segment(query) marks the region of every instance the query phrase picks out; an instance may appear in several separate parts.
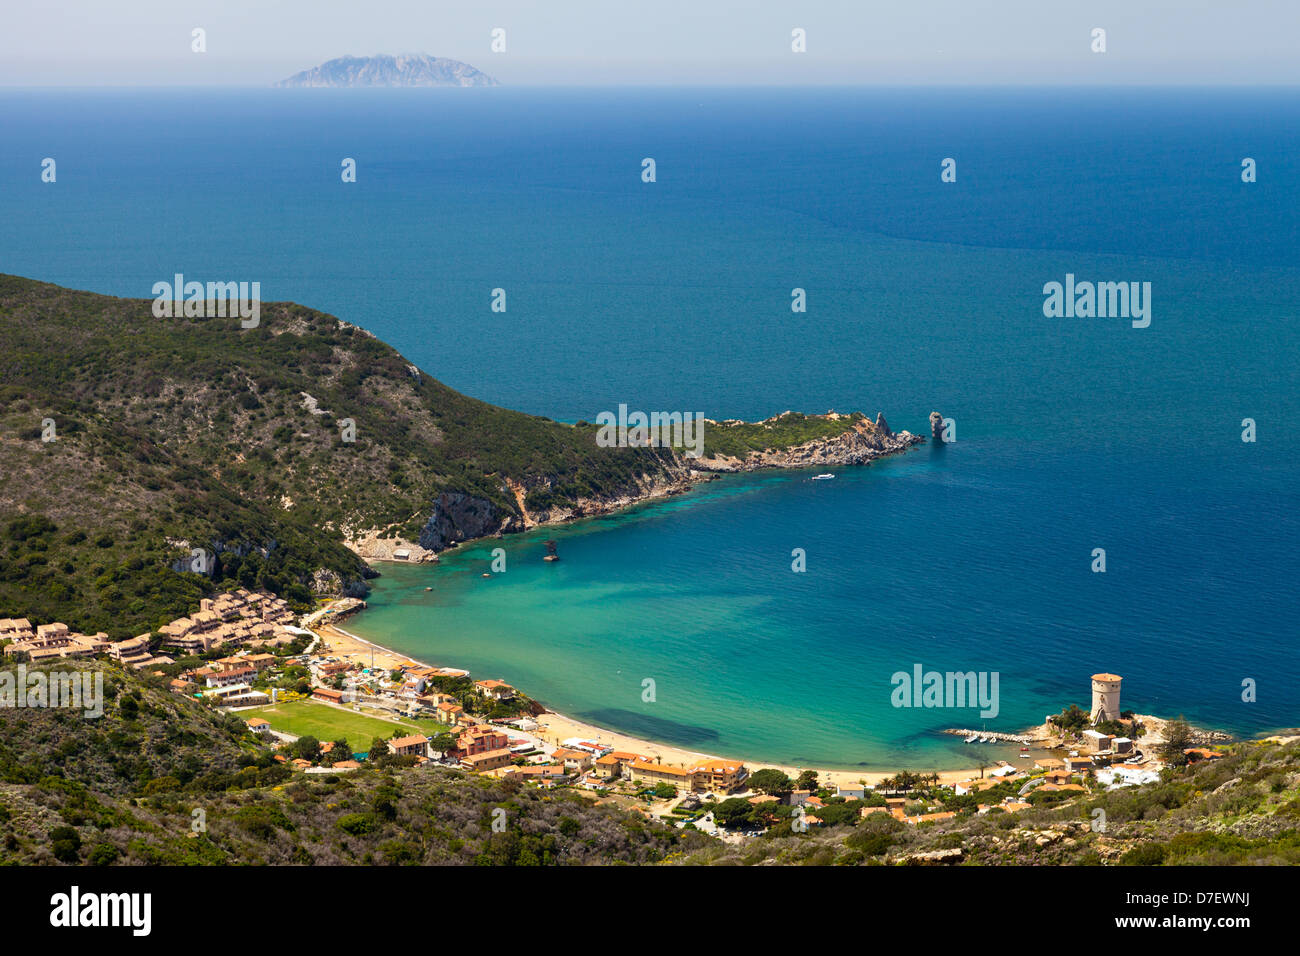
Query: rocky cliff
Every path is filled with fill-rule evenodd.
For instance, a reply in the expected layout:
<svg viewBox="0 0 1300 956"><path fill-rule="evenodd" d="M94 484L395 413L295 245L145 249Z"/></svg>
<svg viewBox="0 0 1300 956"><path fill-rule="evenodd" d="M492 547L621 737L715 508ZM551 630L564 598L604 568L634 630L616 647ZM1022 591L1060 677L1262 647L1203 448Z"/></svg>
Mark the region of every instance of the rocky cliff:
<svg viewBox="0 0 1300 956"><path fill-rule="evenodd" d="M708 454L709 436L737 429L771 428L774 445L782 446L781 435L792 414L787 412L759 423L706 422L704 455L696 460L668 448L661 468L633 477L616 490L576 496L550 494L559 490L556 479L540 475L504 479L500 490L514 500L514 510L480 496L458 492L444 492L435 498L416 542L357 537L348 545L369 560L389 560L395 547L409 549L411 561L434 560L436 553L466 542L609 513L649 500L685 493L699 482L711 480L721 473L746 472L772 468L817 468L866 465L877 459L902 452L926 440L907 431L893 432L880 412L874 422L862 415L800 416L802 422L842 423L842 430L836 434L778 447L755 448L743 454ZM546 507L528 507L530 497L557 502Z"/></svg>

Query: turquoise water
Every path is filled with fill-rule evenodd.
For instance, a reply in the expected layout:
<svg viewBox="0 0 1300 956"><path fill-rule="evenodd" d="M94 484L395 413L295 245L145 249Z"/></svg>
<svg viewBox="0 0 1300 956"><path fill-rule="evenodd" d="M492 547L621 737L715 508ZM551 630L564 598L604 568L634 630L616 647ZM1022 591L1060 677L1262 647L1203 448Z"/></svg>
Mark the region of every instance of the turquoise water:
<svg viewBox="0 0 1300 956"><path fill-rule="evenodd" d="M893 708L890 675L913 668L998 671L1001 707L988 729L1014 730L1087 695L1089 674L1104 669L1124 675L1124 705L1250 733L1300 723L1296 614L1298 472L1291 434L1300 415L1295 304L1300 297L1300 106L1292 91L500 90L456 96L310 91L1 93L0 270L114 294L147 297L154 281L172 276L260 280L266 298L293 298L368 327L446 383L486 400L569 421L619 405L756 419L785 409L884 411L893 427L923 431L931 409L956 419L957 441L812 483L805 472L729 478L626 515L464 549L436 568L385 567L368 611L350 629L419 657L510 680L564 713L701 750L797 764L938 767L969 763L969 751L934 730L983 723L975 711ZM1069 272L1086 279L1151 281L1155 306L1147 330L1120 319L1044 319L1042 285ZM506 547L509 571L484 581L489 547ZM359 160L358 184L338 183L341 156ZM59 183L39 183L39 159L58 157ZM958 183L939 184L939 159L958 158ZM809 312L790 313L791 287L808 289ZM1240 157L1257 159L1259 182L1240 183ZM488 311L490 289L508 289L509 312ZM562 562L543 564L541 540L559 539ZM659 182L640 183L640 159L657 158ZM1244 417L1258 421L1257 443L1239 440ZM1107 573L1089 571L1096 547L1107 549ZM1258 681L1258 701L1241 701L1242 680ZM792 549L807 551L807 572L791 571ZM655 680L655 702L642 701L643 679Z"/></svg>

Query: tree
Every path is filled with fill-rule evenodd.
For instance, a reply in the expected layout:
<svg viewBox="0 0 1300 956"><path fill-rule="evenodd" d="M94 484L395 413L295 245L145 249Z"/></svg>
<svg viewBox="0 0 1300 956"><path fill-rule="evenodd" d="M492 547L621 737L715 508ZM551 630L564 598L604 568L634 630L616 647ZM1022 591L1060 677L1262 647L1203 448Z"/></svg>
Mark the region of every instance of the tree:
<svg viewBox="0 0 1300 956"><path fill-rule="evenodd" d="M735 797L722 801L713 808L713 816L716 823L725 828L735 828L751 823L753 818L753 806L744 798Z"/></svg>
<svg viewBox="0 0 1300 956"><path fill-rule="evenodd" d="M749 781L751 788L761 793L770 794L779 794L788 792L794 788L788 776L780 770L768 768L755 771L750 777Z"/></svg>
<svg viewBox="0 0 1300 956"><path fill-rule="evenodd" d="M1076 704L1072 704L1058 715L1050 717L1049 721L1065 733L1076 734L1091 724L1090 715Z"/></svg>
<svg viewBox="0 0 1300 956"><path fill-rule="evenodd" d="M904 791L909 791L917 787L923 780L922 776L911 771L904 770L898 772L892 780L893 789Z"/></svg>
<svg viewBox="0 0 1300 956"><path fill-rule="evenodd" d="M348 760L352 759L351 751L345 738L339 738L333 742L331 750L322 756L322 763L332 765L339 761Z"/></svg>
<svg viewBox="0 0 1300 956"><path fill-rule="evenodd" d="M60 826L50 829L49 834L51 842L51 849L55 857L63 863L73 863L77 862L81 844L81 839L77 831L69 826Z"/></svg>
<svg viewBox="0 0 1300 956"><path fill-rule="evenodd" d="M1191 728L1181 716L1166 725L1166 739L1160 750L1161 757L1168 766L1179 767L1185 766L1189 761L1188 755L1184 751L1191 746L1192 742Z"/></svg>
<svg viewBox="0 0 1300 956"><path fill-rule="evenodd" d="M804 770L799 775L795 784L795 789L814 791L818 788L818 775L816 771L810 770Z"/></svg>
<svg viewBox="0 0 1300 956"><path fill-rule="evenodd" d="M860 803L854 801L842 803L829 803L811 812L827 826L856 825L860 817Z"/></svg>

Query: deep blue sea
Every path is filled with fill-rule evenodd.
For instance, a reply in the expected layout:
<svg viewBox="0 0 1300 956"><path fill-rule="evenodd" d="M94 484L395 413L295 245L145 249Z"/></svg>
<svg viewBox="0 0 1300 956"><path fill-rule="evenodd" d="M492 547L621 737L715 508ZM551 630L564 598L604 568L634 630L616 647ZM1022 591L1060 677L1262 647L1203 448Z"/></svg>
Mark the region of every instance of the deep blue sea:
<svg viewBox="0 0 1300 956"><path fill-rule="evenodd" d="M932 409L955 420L956 440L817 483L801 472L724 479L689 496L555 532L564 560L544 565L538 534L507 540L508 572L485 582L488 547L464 548L436 568L388 568L354 630L420 657L512 681L564 713L701 750L804 765L947 767L970 764L969 748L933 732L952 725L1016 730L1071 702L1088 705L1089 675L1106 669L1124 676L1123 706L1248 733L1300 724L1297 603L1300 391L1300 99L1294 90L504 89L412 91L0 91L0 270L115 295L143 297L170 276L260 281L264 299L294 299L368 328L449 385L488 401L572 422L618 406L756 419L785 410L884 412L893 427L923 432ZM1082 280L1151 282L1151 326L1136 330L1126 318L1045 318L1042 287L1070 273ZM891 707L892 673L925 669L998 672L1001 713ZM42 158L57 160L57 183L40 182ZM340 182L342 158L357 160L357 183ZM807 313L790 311L793 287L807 290ZM507 312L490 311L492 289L507 290ZM641 182L642 158L655 158L657 182ZM1256 160L1257 182L1241 182L1242 158ZM945 157L957 160L957 182L940 182ZM1242 442L1243 418L1257 422L1257 442ZM1107 572L1092 572L1094 548L1106 549ZM806 551L807 572L790 570L794 548ZM1244 680L1257 681L1257 700L1242 701Z"/></svg>

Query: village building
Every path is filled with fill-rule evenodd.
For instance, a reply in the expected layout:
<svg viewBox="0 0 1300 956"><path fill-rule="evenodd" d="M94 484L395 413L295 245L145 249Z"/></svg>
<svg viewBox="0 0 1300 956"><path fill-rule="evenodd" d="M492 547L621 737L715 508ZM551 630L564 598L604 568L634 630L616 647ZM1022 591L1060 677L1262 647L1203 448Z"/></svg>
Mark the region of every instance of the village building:
<svg viewBox="0 0 1300 956"><path fill-rule="evenodd" d="M464 709L459 705L444 701L437 704L435 710L435 718L440 722L452 726L456 725L459 720L464 716Z"/></svg>
<svg viewBox="0 0 1300 956"><path fill-rule="evenodd" d="M252 689L248 683L237 683L223 686L210 687L203 691L203 696L217 703L221 706L234 707L244 707L265 705L270 702L268 695L263 692Z"/></svg>
<svg viewBox="0 0 1300 956"><path fill-rule="evenodd" d="M35 629L27 618L18 619L0 619L0 640L21 641L29 640L35 637Z"/></svg>
<svg viewBox="0 0 1300 956"><path fill-rule="evenodd" d="M420 735L413 735L389 740L388 745L389 753L397 755L411 755L419 757L429 757L429 742L427 737Z"/></svg>
<svg viewBox="0 0 1300 956"><path fill-rule="evenodd" d="M195 675L203 679L206 687L228 687L237 684L249 684L256 677L256 672L252 667L244 666L218 667L214 665L195 670Z"/></svg>
<svg viewBox="0 0 1300 956"><path fill-rule="evenodd" d="M294 634L288 629L296 619L285 600L263 592L250 592L243 588L233 592L201 600L199 610L188 617L179 618L161 627L163 645L187 654L199 654L221 647L257 643L279 643L293 640Z"/></svg>
<svg viewBox="0 0 1300 956"><path fill-rule="evenodd" d="M1003 781L998 779L990 778L977 778L958 782L954 784L954 791L957 796L962 796L987 790L1000 785Z"/></svg>
<svg viewBox="0 0 1300 956"><path fill-rule="evenodd" d="M699 791L709 791L717 793L729 793L740 788L748 776L748 772L744 764L737 761L719 760L712 760L697 765L690 770L692 777L692 789Z"/></svg>
<svg viewBox="0 0 1300 956"><path fill-rule="evenodd" d="M535 782L545 787L552 787L565 783L569 778L564 766L555 764L536 765L513 767L503 775L507 778Z"/></svg>
<svg viewBox="0 0 1300 956"><path fill-rule="evenodd" d="M108 651L110 643L105 632L90 636L71 631L66 624L56 623L41 625L33 628L27 619L0 619L0 640L12 641L4 649L5 657L23 657L32 662L63 658L85 658Z"/></svg>
<svg viewBox="0 0 1300 956"><path fill-rule="evenodd" d="M946 811L908 816L901 807L895 807L891 809L891 814L897 819L912 825L917 825L928 822L937 822L942 820L951 819L957 815L955 811Z"/></svg>
<svg viewBox="0 0 1300 956"><path fill-rule="evenodd" d="M510 765L516 756L509 748L481 752L471 755L464 756L461 760L461 766L474 772L485 772L502 768Z"/></svg>
<svg viewBox="0 0 1300 956"><path fill-rule="evenodd" d="M128 666L152 662L152 656L150 650L150 634L146 633L129 639L111 643L108 649L109 656Z"/></svg>
<svg viewBox="0 0 1300 956"><path fill-rule="evenodd" d="M516 690L509 684L500 680L493 679L475 681L475 687L483 695L495 701L504 701L512 699L516 696Z"/></svg>
<svg viewBox="0 0 1300 956"><path fill-rule="evenodd" d="M1111 742L1115 739L1114 735L1102 733L1098 731L1089 729L1083 732L1082 736L1087 746L1094 752L1102 752L1111 750Z"/></svg>
<svg viewBox="0 0 1300 956"><path fill-rule="evenodd" d="M501 749L509 749L510 744L508 735L487 726L475 726L464 731L457 739L457 754L463 758Z"/></svg>
<svg viewBox="0 0 1300 956"><path fill-rule="evenodd" d="M693 790L693 774L688 769L655 763L636 763L631 766L631 778L634 783L652 786L664 783L686 790Z"/></svg>
<svg viewBox="0 0 1300 956"><path fill-rule="evenodd" d="M551 754L551 760L564 765L566 769L572 772L584 771L592 767L594 763L593 755L589 751L560 747Z"/></svg>

